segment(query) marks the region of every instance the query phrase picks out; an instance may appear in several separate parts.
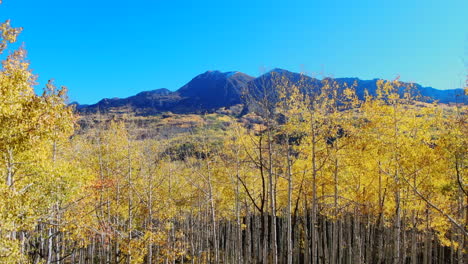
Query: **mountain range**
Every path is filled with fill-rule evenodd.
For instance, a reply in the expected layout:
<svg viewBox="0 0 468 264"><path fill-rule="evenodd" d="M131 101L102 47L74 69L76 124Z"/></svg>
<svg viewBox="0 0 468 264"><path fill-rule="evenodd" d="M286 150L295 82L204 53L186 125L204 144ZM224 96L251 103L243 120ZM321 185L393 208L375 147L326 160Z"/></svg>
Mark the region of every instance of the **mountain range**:
<svg viewBox="0 0 468 264"><path fill-rule="evenodd" d="M126 98L103 99L94 105L82 105L75 103L77 111L83 114L113 111L120 109L126 111L130 110L142 115L153 115L164 112L169 112L185 114L190 113L201 113L212 112L224 107L228 108L245 102L243 94L246 90L250 94L259 94L274 91L274 86L277 80L286 80L291 83L314 87L311 91L316 91L322 87L322 82L318 79L281 69L275 69L256 78L237 71L230 72L208 71L197 76L178 90L172 91L164 88L150 91L145 91ZM439 90L429 87L425 87L414 83L415 91L421 95L421 100L430 102L435 100L443 104L456 103L467 103L467 97L462 89ZM376 94L378 79L368 80L361 80L357 78L335 78L334 80L340 84L355 85L356 92L359 98L363 99L366 90L371 96ZM275 92L273 94L272 100L274 100Z"/></svg>

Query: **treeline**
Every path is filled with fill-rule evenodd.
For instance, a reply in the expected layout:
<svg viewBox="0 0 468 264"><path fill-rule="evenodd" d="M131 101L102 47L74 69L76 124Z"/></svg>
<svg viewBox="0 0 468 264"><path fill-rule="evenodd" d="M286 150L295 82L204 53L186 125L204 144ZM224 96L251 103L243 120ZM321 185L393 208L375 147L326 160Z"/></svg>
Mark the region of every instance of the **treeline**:
<svg viewBox="0 0 468 264"><path fill-rule="evenodd" d="M377 94L358 101L352 85L343 86L324 78L321 90L305 86L300 80L276 79L273 91L246 91L245 99L251 112L247 123L225 115L224 130L202 126L173 138L136 140L132 126L124 122L99 122L97 127L80 134L74 133L76 117L65 103L66 91L49 83L41 96L34 94L35 77L31 72L23 50L19 49L4 59L0 76L0 263L401 263L466 263L468 213L466 106L445 106L418 102L410 87L402 87L399 81L379 81ZM1 52L21 30L2 24Z"/></svg>

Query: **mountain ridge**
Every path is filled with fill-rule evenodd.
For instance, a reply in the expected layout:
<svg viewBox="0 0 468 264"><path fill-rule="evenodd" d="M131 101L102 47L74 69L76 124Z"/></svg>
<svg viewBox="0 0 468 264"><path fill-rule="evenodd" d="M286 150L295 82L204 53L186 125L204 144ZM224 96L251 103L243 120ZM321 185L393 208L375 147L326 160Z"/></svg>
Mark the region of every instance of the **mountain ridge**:
<svg viewBox="0 0 468 264"><path fill-rule="evenodd" d="M143 115L152 115L164 112L185 113L200 113L213 112L220 108L228 108L234 105L243 104L243 92L256 93L271 90L276 77L286 78L294 83L301 82L314 87L315 91L321 88L321 80L302 74L276 68L256 78L238 71L223 72L217 71L207 71L194 77L186 84L175 91L164 88L140 92L135 95L124 98L104 98L95 104L87 105L82 105L75 103L77 111L83 114L108 111L118 109L131 110ZM438 90L432 87L424 87L416 83L414 85L416 89L427 102L436 100L440 103L466 103L467 99L463 89ZM338 83L351 85L356 82L356 92L359 98L363 99L365 91L374 96L376 92L378 79L362 80L356 77L348 77L344 78L334 78Z"/></svg>

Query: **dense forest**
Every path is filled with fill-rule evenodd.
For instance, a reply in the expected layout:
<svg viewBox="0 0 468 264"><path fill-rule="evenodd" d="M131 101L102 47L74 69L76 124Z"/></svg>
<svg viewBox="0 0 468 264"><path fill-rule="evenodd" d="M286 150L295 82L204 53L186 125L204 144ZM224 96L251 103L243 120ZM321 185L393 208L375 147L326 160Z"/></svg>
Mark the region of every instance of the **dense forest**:
<svg viewBox="0 0 468 264"><path fill-rule="evenodd" d="M79 126L81 119L67 103L66 90L49 82L40 96L34 92L36 77L29 68L25 49L7 50L8 44L14 42L21 29L11 27L8 21L0 25L0 52L6 53L0 72L0 263L336 263L466 263L468 226L467 125L467 106L420 102L411 85L403 86L399 80L379 80L377 95L358 100L353 84L340 84L329 78L322 79L320 90L304 85L300 80L276 79L274 89L245 91L245 101L250 111L243 117L216 113L199 115L200 122L183 131L163 136L138 126L131 114L118 116L96 115L92 120L93 125L85 128Z"/></svg>

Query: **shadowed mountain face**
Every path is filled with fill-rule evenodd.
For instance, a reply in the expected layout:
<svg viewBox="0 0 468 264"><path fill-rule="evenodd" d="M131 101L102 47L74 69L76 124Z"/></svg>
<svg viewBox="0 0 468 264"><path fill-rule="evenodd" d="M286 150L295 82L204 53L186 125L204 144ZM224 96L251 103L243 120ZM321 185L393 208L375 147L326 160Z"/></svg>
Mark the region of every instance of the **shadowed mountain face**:
<svg viewBox="0 0 468 264"><path fill-rule="evenodd" d="M175 93L181 97L180 105L175 108L176 112L178 110L190 112L202 112L215 110L222 107L227 107L241 103L242 92L250 81L254 80L254 78L245 74L238 72L228 72L224 73L217 71L207 71L191 80L189 83L182 87Z"/></svg>
<svg viewBox="0 0 468 264"><path fill-rule="evenodd" d="M272 103L276 102L277 96L275 85L286 80L289 84L297 84L304 92L313 93L318 92L322 86L322 82L315 78L281 69L275 69L256 78L250 76L240 72L230 72L208 71L197 76L188 83L173 93L166 88L142 92L130 97L121 99L117 98L109 99L104 99L93 105L77 105L77 110L82 113L108 112L118 109L122 111L132 111L142 115L150 115L168 111L176 113L199 113L212 112L223 107L228 107L245 102L242 93L247 92L249 97L258 98L265 96ZM415 84L417 92L422 96L424 101L430 101L437 100L441 103L467 103L467 97L462 89L440 90ZM377 88L377 79L371 80L361 80L357 78L335 78L337 82L342 85L346 83L350 86L356 84L356 92L359 98L363 99L366 90L371 95L375 95Z"/></svg>

